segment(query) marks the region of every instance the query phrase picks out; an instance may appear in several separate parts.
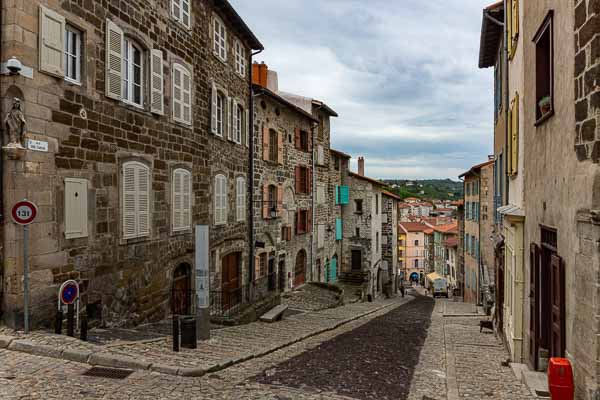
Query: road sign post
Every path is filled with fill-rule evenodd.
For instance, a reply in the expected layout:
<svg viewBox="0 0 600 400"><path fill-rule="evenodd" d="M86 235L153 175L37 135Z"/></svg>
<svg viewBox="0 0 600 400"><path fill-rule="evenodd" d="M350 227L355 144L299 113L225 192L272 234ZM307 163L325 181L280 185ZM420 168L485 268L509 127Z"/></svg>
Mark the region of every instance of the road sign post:
<svg viewBox="0 0 600 400"><path fill-rule="evenodd" d="M23 297L24 301L24 332L29 334L29 259L29 230L28 225L34 221L37 215L37 208L35 204L25 199L13 205L11 214L14 222L23 226L23 285L24 293Z"/></svg>

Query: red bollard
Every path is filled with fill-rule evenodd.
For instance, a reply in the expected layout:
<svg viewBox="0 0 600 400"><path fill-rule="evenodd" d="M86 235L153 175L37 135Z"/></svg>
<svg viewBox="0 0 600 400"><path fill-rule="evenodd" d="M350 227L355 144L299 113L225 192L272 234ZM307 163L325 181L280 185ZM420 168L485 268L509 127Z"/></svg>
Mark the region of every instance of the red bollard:
<svg viewBox="0 0 600 400"><path fill-rule="evenodd" d="M548 381L550 394L552 400L574 400L574 388L572 367L568 359L564 358L556 358L554 357L550 359L548 369Z"/></svg>

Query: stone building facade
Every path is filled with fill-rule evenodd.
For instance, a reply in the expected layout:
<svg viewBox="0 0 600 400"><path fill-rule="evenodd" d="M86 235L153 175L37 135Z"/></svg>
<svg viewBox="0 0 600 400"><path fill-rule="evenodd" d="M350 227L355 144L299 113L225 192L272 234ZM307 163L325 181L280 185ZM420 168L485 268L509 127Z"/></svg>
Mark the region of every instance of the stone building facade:
<svg viewBox="0 0 600 400"><path fill-rule="evenodd" d="M13 202L26 197L38 205L39 217L30 229L31 303L33 324L46 324L53 316L59 284L70 278L80 283L82 307L90 319L106 325L130 325L163 318L172 312L188 314L194 309L195 225L210 225L211 285L220 286L218 258L235 251L240 254L236 268L240 269L247 258L247 230L245 222L234 222L235 213L225 213L230 223L216 228L213 206L214 176L221 173L230 182L247 174L248 149L241 143L214 137L211 81L236 99L242 108L249 109L250 50L263 48L227 1L197 1L173 8L166 0L154 6L144 1L123 2L107 7L98 1L87 2L85 9L78 1L49 2L35 1L3 3L2 63L14 55L25 65L21 75L1 76L2 120L10 110L13 98L20 97L27 125L22 144L38 150L6 150L3 165L3 215L9 215ZM12 222L6 221L3 230L2 318L11 326L19 325L22 317L22 233ZM216 60L213 32L215 18L221 22L223 61ZM234 199L225 197L219 210L233 209ZM224 114L231 103L220 104ZM5 129L4 143L11 139Z"/></svg>
<svg viewBox="0 0 600 400"><path fill-rule="evenodd" d="M346 172L345 182L349 188L349 204L343 207L343 242L341 279L348 282L359 283L363 286L363 292L368 295L376 296L382 292L383 282L381 235L382 221L382 192L385 188L385 184L376 180L364 176L364 160L361 156L359 160L359 173Z"/></svg>
<svg viewBox="0 0 600 400"><path fill-rule="evenodd" d="M351 156L340 151L329 148L330 157L329 170L329 192L333 189L334 193L329 201L333 201L332 213L330 218L335 224L334 234L335 236L335 244L329 244L329 252L332 254L330 258L329 267L326 271L325 281L332 283L338 281L340 274L342 261L343 241L344 241L343 230L344 223L343 216L343 208L349 204L349 188L346 181L347 173Z"/></svg>
<svg viewBox="0 0 600 400"><path fill-rule="evenodd" d="M258 280L268 276L267 283L273 289L288 291L312 279L311 271L314 224L313 219L314 194L312 158L313 148L313 132L318 120L309 113L288 101L278 94L274 71L268 71L266 64L254 64L254 89L256 102L255 113L255 172L254 211L256 239L262 248L256 248L255 275Z"/></svg>
<svg viewBox="0 0 600 400"><path fill-rule="evenodd" d="M398 204L402 199L398 196L388 191L382 191L382 228L381 235L382 257L382 263L383 285L389 284L388 295L397 294L398 256L397 246L398 240Z"/></svg>

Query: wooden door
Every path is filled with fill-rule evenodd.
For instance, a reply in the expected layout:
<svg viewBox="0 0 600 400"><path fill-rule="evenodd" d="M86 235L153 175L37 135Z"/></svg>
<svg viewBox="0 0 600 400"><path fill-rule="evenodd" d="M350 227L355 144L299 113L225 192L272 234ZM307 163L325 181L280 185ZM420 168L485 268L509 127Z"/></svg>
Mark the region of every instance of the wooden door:
<svg viewBox="0 0 600 400"><path fill-rule="evenodd" d="M294 286L298 286L305 283L306 259L306 253L303 249L297 254L294 272Z"/></svg>
<svg viewBox="0 0 600 400"><path fill-rule="evenodd" d="M539 291L539 286L540 254L540 248L535 244L531 244L530 249L530 271L529 288L530 292L529 297L530 302L529 309L530 314L529 319L529 357L530 363L534 370L537 370L538 364L538 343L537 339L538 335L537 329L538 325L538 317L537 306L538 302L537 298Z"/></svg>
<svg viewBox="0 0 600 400"><path fill-rule="evenodd" d="M236 305L241 301L239 272L240 258L240 253L232 253L222 258L222 304L223 310L227 310Z"/></svg>
<svg viewBox="0 0 600 400"><path fill-rule="evenodd" d="M330 266L330 282L336 282L337 278L337 257L335 256L331 259Z"/></svg>
<svg viewBox="0 0 600 400"><path fill-rule="evenodd" d="M181 264L175 269L173 277L171 301L172 313L175 315L189 315L191 311L191 290L190 267L186 264Z"/></svg>
<svg viewBox="0 0 600 400"><path fill-rule="evenodd" d="M281 292L285 291L286 283L286 278L285 263L284 259L279 261L278 272L278 287Z"/></svg>
<svg viewBox="0 0 600 400"><path fill-rule="evenodd" d="M565 288L564 281L565 277L563 260L554 253L551 257L551 297L552 301L551 334L551 357L564 357L565 347Z"/></svg>
<svg viewBox="0 0 600 400"><path fill-rule="evenodd" d="M351 265L352 271L361 271L362 269L362 255L360 250L352 250L351 255Z"/></svg>

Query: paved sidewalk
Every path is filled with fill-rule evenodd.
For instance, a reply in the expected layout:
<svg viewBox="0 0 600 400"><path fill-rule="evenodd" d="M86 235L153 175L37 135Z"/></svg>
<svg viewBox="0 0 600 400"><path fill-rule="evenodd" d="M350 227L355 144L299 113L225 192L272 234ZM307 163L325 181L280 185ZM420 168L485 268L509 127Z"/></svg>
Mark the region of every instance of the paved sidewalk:
<svg viewBox="0 0 600 400"><path fill-rule="evenodd" d="M232 365L265 355L318 334L331 330L360 318L384 309L392 309L412 300L412 296L401 299L378 300L372 303L356 303L336 308L298 314L289 317L280 322L270 324L259 322L211 331L211 340L199 342L197 349L183 349L178 353L172 352L172 343L170 337L166 336L134 341L117 340L104 346L60 335L38 332L27 335L0 336L0 348L43 356L96 365L144 370L149 370L170 375L197 376L224 369Z"/></svg>

